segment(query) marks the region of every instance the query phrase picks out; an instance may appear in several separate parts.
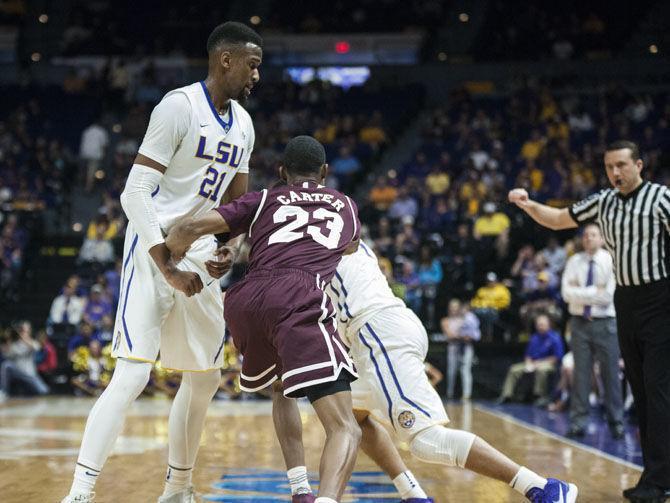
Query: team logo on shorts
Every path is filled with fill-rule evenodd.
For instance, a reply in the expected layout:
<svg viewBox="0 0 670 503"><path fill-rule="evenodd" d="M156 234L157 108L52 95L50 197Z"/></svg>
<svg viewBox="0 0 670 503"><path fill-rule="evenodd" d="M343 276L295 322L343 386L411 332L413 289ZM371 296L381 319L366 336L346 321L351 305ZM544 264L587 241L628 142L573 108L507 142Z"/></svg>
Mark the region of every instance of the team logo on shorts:
<svg viewBox="0 0 670 503"><path fill-rule="evenodd" d="M415 423L415 416L413 412L409 411L402 411L398 417L398 421L401 427L408 429L412 427Z"/></svg>

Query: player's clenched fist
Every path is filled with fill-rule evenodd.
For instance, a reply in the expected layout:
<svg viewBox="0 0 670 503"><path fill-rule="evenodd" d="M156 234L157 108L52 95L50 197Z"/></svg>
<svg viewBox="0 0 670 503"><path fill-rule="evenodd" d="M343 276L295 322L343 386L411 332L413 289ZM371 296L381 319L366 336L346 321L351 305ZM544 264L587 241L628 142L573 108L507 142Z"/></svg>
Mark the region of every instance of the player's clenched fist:
<svg viewBox="0 0 670 503"><path fill-rule="evenodd" d="M189 297L199 293L203 288L203 284L199 275L195 272L183 271L174 268L173 270L164 275L169 285L182 292Z"/></svg>
<svg viewBox="0 0 670 503"><path fill-rule="evenodd" d="M206 269L210 276L216 279L219 279L225 275L230 269L235 261L236 253L230 246L219 246L214 254L217 260L209 260L205 262Z"/></svg>
<svg viewBox="0 0 670 503"><path fill-rule="evenodd" d="M522 188L517 188L510 191L508 195L508 200L513 203L522 208L528 204L529 200L529 196L526 190Z"/></svg>

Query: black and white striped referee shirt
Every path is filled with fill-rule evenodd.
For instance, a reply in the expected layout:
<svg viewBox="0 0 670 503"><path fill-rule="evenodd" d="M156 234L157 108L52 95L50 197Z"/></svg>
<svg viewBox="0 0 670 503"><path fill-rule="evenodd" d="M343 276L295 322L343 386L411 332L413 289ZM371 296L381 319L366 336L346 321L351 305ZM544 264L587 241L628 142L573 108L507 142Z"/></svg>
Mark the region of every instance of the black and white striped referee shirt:
<svg viewBox="0 0 670 503"><path fill-rule="evenodd" d="M599 224L602 230L606 247L613 256L617 284L623 286L642 285L670 277L670 189L666 186L644 181L637 189L625 196L619 193L618 189L605 189L576 203L569 208L570 215L576 223L581 224L593 221Z"/></svg>

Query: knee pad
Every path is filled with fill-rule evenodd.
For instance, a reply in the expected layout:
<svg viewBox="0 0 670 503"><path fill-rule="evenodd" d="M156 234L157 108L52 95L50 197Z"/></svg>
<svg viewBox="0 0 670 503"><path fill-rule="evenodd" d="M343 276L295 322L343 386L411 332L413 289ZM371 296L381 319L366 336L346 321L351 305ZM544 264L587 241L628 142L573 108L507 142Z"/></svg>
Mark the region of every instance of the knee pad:
<svg viewBox="0 0 670 503"><path fill-rule="evenodd" d="M473 433L461 430L456 430L439 425L435 425L416 434L412 439L410 443L410 450L412 454L420 460L425 462L442 464L448 466L456 466L464 468L472 445L476 437Z"/></svg>

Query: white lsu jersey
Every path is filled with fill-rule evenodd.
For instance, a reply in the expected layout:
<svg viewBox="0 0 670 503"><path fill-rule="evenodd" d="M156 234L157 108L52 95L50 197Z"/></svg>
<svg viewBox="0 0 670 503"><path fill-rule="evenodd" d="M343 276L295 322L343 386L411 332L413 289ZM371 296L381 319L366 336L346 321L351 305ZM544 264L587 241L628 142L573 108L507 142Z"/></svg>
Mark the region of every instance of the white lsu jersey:
<svg viewBox="0 0 670 503"><path fill-rule="evenodd" d="M230 105L225 115L221 117L214 106L204 82L198 82L169 92L153 110L148 128L138 152L162 164L167 168L153 196L159 223L163 232L167 233L176 220L185 216L197 216L220 205L220 200L236 173L248 173L250 156L256 139L251 118L245 109L234 100L230 100Z"/></svg>
<svg viewBox="0 0 670 503"><path fill-rule="evenodd" d="M204 236L195 242L176 267L199 274L205 286L198 295L187 297L170 286L158 269L130 220L126 232L119 304L117 311L112 356L153 363L159 354L164 368L183 371L202 371L221 367L223 363L222 351L224 338L223 306L218 282L209 278L205 262L213 258L217 242L210 236ZM161 230L166 234L175 221L185 216L197 216L217 207L230 182L237 173L248 173L249 158L255 140L251 116L236 102L231 100L226 115L220 117L203 82L199 82L168 93L154 109L139 153L165 166L166 170L156 190L152 196Z"/></svg>
<svg viewBox="0 0 670 503"><path fill-rule="evenodd" d="M335 275L332 279L327 290L337 311L338 317L338 328L341 336L347 345L351 347L351 342L364 324L378 311L392 307L406 308L404 302L393 294L384 275L379 267L377 257L368 245L361 240L358 250L354 253L343 257L337 267Z"/></svg>

